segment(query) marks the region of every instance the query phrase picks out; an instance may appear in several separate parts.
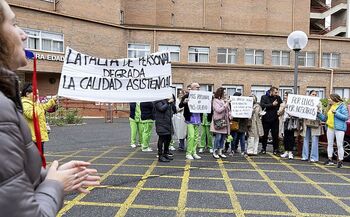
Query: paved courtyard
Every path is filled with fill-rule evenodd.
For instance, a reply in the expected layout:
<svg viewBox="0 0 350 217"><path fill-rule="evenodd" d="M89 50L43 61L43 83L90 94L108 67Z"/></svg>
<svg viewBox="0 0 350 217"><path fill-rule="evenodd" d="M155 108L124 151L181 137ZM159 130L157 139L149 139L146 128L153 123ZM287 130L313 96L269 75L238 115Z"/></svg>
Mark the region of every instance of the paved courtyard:
<svg viewBox="0 0 350 217"><path fill-rule="evenodd" d="M51 140L46 146L48 162L57 159L64 162L75 159L90 161L99 172L102 178L101 186L94 188L89 195L79 194L68 195L65 199L65 205L58 216L95 216L186 216L190 217L199 216L332 216L350 216L350 163L346 162L344 168L338 169L333 166L325 166L320 163L314 164L297 160L283 160L270 154L245 158L237 154L225 160L216 160L208 153L204 154L201 160L185 161L185 153L175 152L175 160L170 163L158 163L155 152L149 153L142 153L139 148L131 149L128 144L129 129L127 119L119 120L112 124L104 124L102 120L89 121L85 126L52 127ZM152 147L156 149L155 145L156 137L154 137Z"/></svg>

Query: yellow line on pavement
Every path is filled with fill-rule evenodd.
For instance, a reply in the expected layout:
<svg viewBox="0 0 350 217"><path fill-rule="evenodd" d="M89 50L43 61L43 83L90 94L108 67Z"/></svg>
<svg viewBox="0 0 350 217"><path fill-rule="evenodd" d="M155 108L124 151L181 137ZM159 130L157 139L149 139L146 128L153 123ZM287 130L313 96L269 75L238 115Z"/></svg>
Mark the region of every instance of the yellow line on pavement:
<svg viewBox="0 0 350 217"><path fill-rule="evenodd" d="M154 169L158 162L158 160L154 160L152 164L151 164L149 168L145 173L142 178L138 183L134 190L131 192L129 196L123 204L118 211L115 216L117 217L121 217L125 216L130 207L133 203L138 195L141 191L143 186Z"/></svg>
<svg viewBox="0 0 350 217"><path fill-rule="evenodd" d="M58 212L57 217L60 217L73 207L73 206L83 198L87 195L82 193L76 197L69 203L61 209L59 213ZM100 182L104 181L107 177L111 174L126 161L131 157L138 151L136 149L135 151L130 153L127 157L118 163L113 167L106 173L101 177ZM104 154L105 154L113 150L115 148L111 148L111 149L104 152ZM94 189L94 187L89 187L91 188L87 188L90 190Z"/></svg>
<svg viewBox="0 0 350 217"><path fill-rule="evenodd" d="M185 211L187 201L188 187L189 180L190 174L190 168L191 162L190 160L186 160L186 164L184 170L184 174L182 178L182 180L180 192L178 201L177 212L177 217L185 217L185 215L186 209Z"/></svg>
<svg viewBox="0 0 350 217"><path fill-rule="evenodd" d="M145 205L133 204L129 207L132 208L145 209L160 210L175 210L176 212L177 208L178 207L166 206L159 206Z"/></svg>
<svg viewBox="0 0 350 217"><path fill-rule="evenodd" d="M244 213L246 214L261 215L274 216L278 215L276 216L297 216L294 213L290 212L273 211L256 210L245 210ZM300 216L302 216L301 214Z"/></svg>
<svg viewBox="0 0 350 217"><path fill-rule="evenodd" d="M112 207L120 207L123 205L119 203L99 202L87 202L79 201L74 205L78 205L93 206L97 206Z"/></svg>
<svg viewBox="0 0 350 217"><path fill-rule="evenodd" d="M257 164L248 157L247 158L248 161L256 170L264 179L267 183L276 193L280 198L287 206L292 212L294 215L299 216L300 216L301 213L300 212L297 208L287 197L273 182L259 167Z"/></svg>
<svg viewBox="0 0 350 217"><path fill-rule="evenodd" d="M229 194L230 199L234 212L237 217L243 217L245 216L243 211L239 202L236 194L234 190L229 176L224 166L224 164L222 160L220 158L218 161L217 159L222 176L223 176L226 187Z"/></svg>
<svg viewBox="0 0 350 217"><path fill-rule="evenodd" d="M334 202L345 210L350 214L350 207L323 188L318 184L314 181L300 172L298 170L291 166L287 163L283 161L280 161L281 163L289 168L296 174L307 182L311 184L322 193L325 195ZM277 157L269 153L272 157L279 160Z"/></svg>

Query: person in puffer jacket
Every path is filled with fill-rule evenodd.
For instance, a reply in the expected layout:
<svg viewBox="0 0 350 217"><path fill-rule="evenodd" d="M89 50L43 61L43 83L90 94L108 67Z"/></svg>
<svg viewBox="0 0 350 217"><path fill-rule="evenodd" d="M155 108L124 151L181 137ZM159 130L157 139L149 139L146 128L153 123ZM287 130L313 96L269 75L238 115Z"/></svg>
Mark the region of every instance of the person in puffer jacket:
<svg viewBox="0 0 350 217"><path fill-rule="evenodd" d="M27 124L21 113L22 106L19 94L19 84L18 77L13 71L27 64L25 53L22 46L23 42L27 39L27 35L16 25L15 16L8 4L4 0L0 0L0 112L0 203L0 216L13 217L55 217L63 204L64 192L69 192L77 190L81 192L89 193L84 187L94 186L98 184L99 177L91 175L98 171L86 168L91 163L80 161L71 161L58 167L58 162L54 161L48 171L41 167L42 164L38 149L32 141L32 137Z"/></svg>
<svg viewBox="0 0 350 217"><path fill-rule="evenodd" d="M327 131L327 139L328 143L327 150L328 158L324 164L327 165L333 165L334 163L332 160L333 152L334 136L336 140L338 152L338 160L337 167L340 168L343 166L344 150L343 145L344 137L347 126L346 122L349 116L347 108L340 96L337 94L330 94L329 102L329 106L327 110L326 114L319 113L318 116L321 121L326 121Z"/></svg>

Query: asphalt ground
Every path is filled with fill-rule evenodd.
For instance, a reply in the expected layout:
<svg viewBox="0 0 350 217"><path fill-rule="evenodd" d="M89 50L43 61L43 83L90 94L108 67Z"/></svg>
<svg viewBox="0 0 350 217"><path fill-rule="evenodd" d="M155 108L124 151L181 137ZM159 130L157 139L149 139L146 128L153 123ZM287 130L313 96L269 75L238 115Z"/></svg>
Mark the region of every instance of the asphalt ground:
<svg viewBox="0 0 350 217"><path fill-rule="evenodd" d="M270 154L244 158L239 153L224 160L216 160L208 153L202 154L202 160L185 160L185 153L175 151L174 161L167 163L158 163L156 156L156 134L152 139L153 153L142 153L139 148L133 149L129 147L129 124L127 119L118 119L111 123L105 124L101 118L94 120L85 120L86 124L76 126L52 127L51 140L45 144L46 156L49 162L55 159L65 162L75 159L90 161L93 167L97 169L102 178L101 186L93 188L89 195L75 193L66 196L64 207L57 216L82 216L86 217L113 216L184 216L188 217L203 216L318 216L350 216L350 166L347 161L342 169L338 169L333 166L325 166L321 163L304 162L299 159L291 160L285 160Z"/></svg>

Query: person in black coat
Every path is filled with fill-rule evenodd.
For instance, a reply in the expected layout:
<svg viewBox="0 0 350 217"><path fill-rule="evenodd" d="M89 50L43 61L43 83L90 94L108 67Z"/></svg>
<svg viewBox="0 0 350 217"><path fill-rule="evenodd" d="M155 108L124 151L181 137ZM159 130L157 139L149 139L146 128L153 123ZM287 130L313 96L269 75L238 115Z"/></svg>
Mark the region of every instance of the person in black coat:
<svg viewBox="0 0 350 217"><path fill-rule="evenodd" d="M154 102L154 113L156 129L156 133L157 133L159 137L158 142L158 158L159 162L171 162L169 161L174 159L169 154L169 146L171 141L172 135L174 131L172 123L172 117L175 112L176 114L175 97L173 96L169 98L157 101Z"/></svg>

